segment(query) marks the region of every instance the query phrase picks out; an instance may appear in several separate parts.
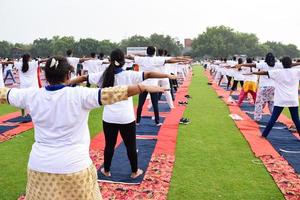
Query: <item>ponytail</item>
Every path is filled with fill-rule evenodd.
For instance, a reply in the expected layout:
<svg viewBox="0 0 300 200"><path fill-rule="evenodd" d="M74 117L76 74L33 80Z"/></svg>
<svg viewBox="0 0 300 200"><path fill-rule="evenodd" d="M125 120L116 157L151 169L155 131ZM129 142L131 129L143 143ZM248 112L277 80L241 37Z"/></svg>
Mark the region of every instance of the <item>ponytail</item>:
<svg viewBox="0 0 300 200"><path fill-rule="evenodd" d="M25 73L29 70L29 63L30 55L28 54L24 54L22 57L22 72Z"/></svg>
<svg viewBox="0 0 300 200"><path fill-rule="evenodd" d="M110 57L110 64L106 70L105 71L101 79L99 84L100 86L102 81L102 88L111 87L113 87L115 82L115 69L117 68L121 68L124 66L125 62L124 54L120 49L116 49L112 51Z"/></svg>
<svg viewBox="0 0 300 200"><path fill-rule="evenodd" d="M102 80L103 78L102 87L102 88L111 87L115 86L114 85L114 81L115 79L114 74L115 76L114 71L114 69L115 67L113 63L111 63L108 67L103 74Z"/></svg>

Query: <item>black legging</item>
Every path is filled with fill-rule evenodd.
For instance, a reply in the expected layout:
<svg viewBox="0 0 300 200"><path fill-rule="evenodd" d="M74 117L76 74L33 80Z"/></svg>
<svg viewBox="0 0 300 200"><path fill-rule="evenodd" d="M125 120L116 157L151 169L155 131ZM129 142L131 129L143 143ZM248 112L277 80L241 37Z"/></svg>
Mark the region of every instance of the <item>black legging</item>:
<svg viewBox="0 0 300 200"><path fill-rule="evenodd" d="M155 116L155 120L156 124L159 124L159 117L158 100L158 93L150 93L152 105L154 112ZM142 109L147 97L148 93L149 92L144 92L139 95L139 99L137 111L137 118L136 122L139 123L140 123L141 117Z"/></svg>
<svg viewBox="0 0 300 200"><path fill-rule="evenodd" d="M135 122L134 122L127 124L120 124L108 123L104 121L103 122L103 127L105 138L104 160L104 166L105 172L109 172L115 147L117 140L118 133L120 130L120 133L127 150L127 154L130 162L132 172L134 173L137 172L138 166L137 154L136 147L136 129Z"/></svg>
<svg viewBox="0 0 300 200"><path fill-rule="evenodd" d="M237 86L239 82L242 88L243 87L244 81L240 81L234 80L231 90L234 91L237 89Z"/></svg>
<svg viewBox="0 0 300 200"><path fill-rule="evenodd" d="M226 75L228 81L227 84L227 88L228 90L231 85L231 83L232 77L230 76Z"/></svg>

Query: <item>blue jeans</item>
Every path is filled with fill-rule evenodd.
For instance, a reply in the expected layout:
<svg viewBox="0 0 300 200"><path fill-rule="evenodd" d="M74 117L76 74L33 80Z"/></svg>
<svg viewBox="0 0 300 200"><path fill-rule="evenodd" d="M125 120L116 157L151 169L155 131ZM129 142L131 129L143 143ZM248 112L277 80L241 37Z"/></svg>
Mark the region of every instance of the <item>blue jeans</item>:
<svg viewBox="0 0 300 200"><path fill-rule="evenodd" d="M265 129L262 134L263 137L267 137L272 128L276 122L278 118L282 111L283 111L284 107L282 107L274 106L273 112L269 122L268 123L267 127ZM289 107L289 110L293 121L299 134L300 134L300 125L299 120L298 107Z"/></svg>
<svg viewBox="0 0 300 200"><path fill-rule="evenodd" d="M6 80L8 77L10 75L14 83L16 83L16 82L13 75L11 70L7 70L6 75L4 79L4 82L6 82Z"/></svg>

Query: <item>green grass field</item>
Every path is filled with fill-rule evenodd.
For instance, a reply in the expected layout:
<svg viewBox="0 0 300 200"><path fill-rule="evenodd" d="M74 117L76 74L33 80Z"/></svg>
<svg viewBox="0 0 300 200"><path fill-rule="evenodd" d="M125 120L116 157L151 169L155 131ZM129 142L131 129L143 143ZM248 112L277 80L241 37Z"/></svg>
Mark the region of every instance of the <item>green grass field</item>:
<svg viewBox="0 0 300 200"><path fill-rule="evenodd" d="M186 126L181 126L179 130L179 135L177 141L176 156L176 160L170 191L168 196L170 200L177 199L201 199L205 200L226 199L230 200L237 199L251 199L255 200L272 199L283 199L282 195L263 165L255 164L251 161L256 159L250 149L247 143L233 122L229 117L229 112L227 107L217 96L215 92L207 84L207 78L202 75L203 71L199 68L195 68L193 80L189 93L192 97L184 116L191 119L192 123Z"/></svg>
<svg viewBox="0 0 300 200"><path fill-rule="evenodd" d="M194 71L195 75L190 90L190 94L193 98L190 102L184 116L191 118L192 123L186 126L180 126L176 152L176 161L168 199L184 199L188 200L199 199L203 200L218 199L226 199L230 200L235 199L283 199L283 197L270 176L262 165L253 164L252 160L256 159L250 150L247 143L228 115L228 110L224 103L217 97L215 92L206 84L208 80L202 75L202 71L198 66ZM0 144L0 167L2 172L0 175L0 200L9 200L16 199L21 193L25 191L26 179L26 168L29 154L33 140L33 131L31 130L9 141ZM90 113L89 125L91 133L91 137L93 137L102 130L102 124L101 117L102 109L96 109ZM7 106L3 107L0 107L2 114L13 111L11 107Z"/></svg>
<svg viewBox="0 0 300 200"><path fill-rule="evenodd" d="M0 105L0 116L3 115L14 112L18 111L19 110L14 107L7 105Z"/></svg>

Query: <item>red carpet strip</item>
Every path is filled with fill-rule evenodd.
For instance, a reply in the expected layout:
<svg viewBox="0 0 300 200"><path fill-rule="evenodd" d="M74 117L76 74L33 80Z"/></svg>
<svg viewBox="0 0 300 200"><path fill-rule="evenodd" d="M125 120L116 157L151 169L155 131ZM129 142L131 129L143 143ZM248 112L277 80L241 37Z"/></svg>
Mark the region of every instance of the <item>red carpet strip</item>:
<svg viewBox="0 0 300 200"><path fill-rule="evenodd" d="M249 144L251 149L256 157L257 157L261 160L279 188L287 200L300 200L300 177L282 156L281 157L267 140L260 137L261 133L258 124L254 121L244 112L237 106L231 104L227 104L226 100L229 96L229 92L223 89L213 82L211 87L215 90L218 96L223 96L223 100L228 106L230 113L237 114L244 119L240 121L234 121L236 125L239 129ZM278 120L289 126L293 124L292 121L282 114ZM208 72L204 74L208 79L211 83L212 79Z"/></svg>

